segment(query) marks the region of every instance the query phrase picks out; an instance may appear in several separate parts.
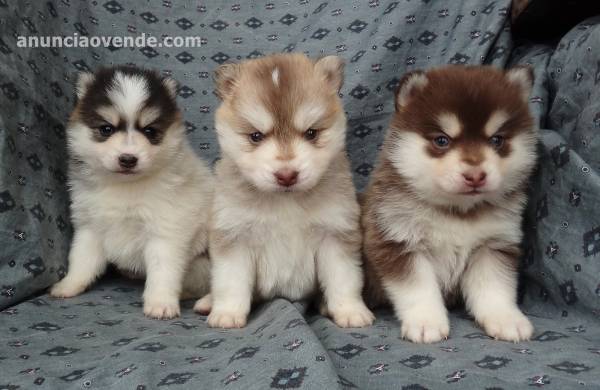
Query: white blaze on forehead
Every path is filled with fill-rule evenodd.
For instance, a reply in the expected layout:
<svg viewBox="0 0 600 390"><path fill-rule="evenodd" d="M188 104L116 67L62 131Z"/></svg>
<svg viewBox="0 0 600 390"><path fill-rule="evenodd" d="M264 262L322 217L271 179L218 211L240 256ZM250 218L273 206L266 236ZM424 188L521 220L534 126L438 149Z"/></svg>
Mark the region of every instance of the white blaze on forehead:
<svg viewBox="0 0 600 390"><path fill-rule="evenodd" d="M256 129L264 133L268 132L271 130L274 123L272 115L260 104L255 101L250 102L242 102L239 107L239 111L240 115L244 118Z"/></svg>
<svg viewBox="0 0 600 390"><path fill-rule="evenodd" d="M275 86L279 87L279 72L278 68L275 68L272 72L271 77L272 75L272 80Z"/></svg>
<svg viewBox="0 0 600 390"><path fill-rule="evenodd" d="M484 132L487 137L493 136L509 118L508 114L502 110L498 110L493 112L486 124L484 128Z"/></svg>
<svg viewBox="0 0 600 390"><path fill-rule="evenodd" d="M125 75L117 70L114 77L113 84L108 92L108 97L119 111L126 117L129 123L134 123L136 115L149 96L147 81L143 77L135 76Z"/></svg>
<svg viewBox="0 0 600 390"><path fill-rule="evenodd" d="M462 130L462 126L460 120L455 114L451 113L442 113L437 117L438 123L444 132L445 133L452 138L455 138L459 136Z"/></svg>
<svg viewBox="0 0 600 390"><path fill-rule="evenodd" d="M293 122L296 129L302 130L306 130L309 128L326 113L325 105L315 101L315 102L304 103L297 108L294 115Z"/></svg>

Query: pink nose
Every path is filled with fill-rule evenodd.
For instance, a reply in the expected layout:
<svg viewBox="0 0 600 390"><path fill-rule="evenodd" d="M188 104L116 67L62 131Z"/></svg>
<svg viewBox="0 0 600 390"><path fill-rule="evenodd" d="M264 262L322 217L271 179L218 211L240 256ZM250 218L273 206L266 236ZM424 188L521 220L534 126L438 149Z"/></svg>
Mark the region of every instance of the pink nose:
<svg viewBox="0 0 600 390"><path fill-rule="evenodd" d="M297 182L298 172L290 169L283 169L274 173L275 178L277 179L277 183L282 186L289 187L293 185Z"/></svg>
<svg viewBox="0 0 600 390"><path fill-rule="evenodd" d="M476 188L484 186L486 182L486 172L480 169L472 169L462 174L464 179L465 184L470 187Z"/></svg>

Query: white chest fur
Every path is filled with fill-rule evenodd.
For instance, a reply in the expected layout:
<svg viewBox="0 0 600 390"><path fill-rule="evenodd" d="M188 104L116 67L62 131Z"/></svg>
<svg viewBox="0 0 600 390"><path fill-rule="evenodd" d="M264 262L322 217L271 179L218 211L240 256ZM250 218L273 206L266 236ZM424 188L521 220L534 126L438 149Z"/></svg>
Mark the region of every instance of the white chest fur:
<svg viewBox="0 0 600 390"><path fill-rule="evenodd" d="M73 183L73 202L72 206L73 218L76 228L83 226L93 231L100 243L106 260L115 264L120 268L136 272L144 272L144 251L151 241L159 239L166 240L181 248L183 252L190 250L190 242L197 233L200 227L206 224L209 192L202 187L204 183L194 180L172 182L167 180L144 183L126 183L90 188L78 183Z"/></svg>
<svg viewBox="0 0 600 390"><path fill-rule="evenodd" d="M258 202L253 209L230 206L215 215L215 224L229 227L228 231L236 237L236 243L248 247L248 253L255 268L255 292L260 299L268 299L278 295L293 300L305 298L316 291L317 282L315 256L323 229L319 227L309 212L292 199L285 199L285 193L282 197L273 199L268 202Z"/></svg>
<svg viewBox="0 0 600 390"><path fill-rule="evenodd" d="M298 223L294 225L293 220L301 221L302 217L299 213L292 220L286 221L273 221L273 224L258 226L256 231L267 240L263 244L258 246L255 254L256 270L256 291L261 298L268 299L274 296L283 296L289 299L294 300L305 298L315 290L316 284L315 254L317 250L318 240L309 224Z"/></svg>
<svg viewBox="0 0 600 390"><path fill-rule="evenodd" d="M153 211L148 198L134 199L121 199L121 203L116 200L94 210L96 219L94 224L101 238L105 255L107 259L122 268L139 272L144 272L143 254L149 240L154 236L153 227L156 222L157 216ZM166 205L154 206L159 209L164 209Z"/></svg>
<svg viewBox="0 0 600 390"><path fill-rule="evenodd" d="M475 249L484 245L493 246L500 244L518 244L521 238L520 221L519 214L511 211L499 209L486 215L470 218L460 218L441 213L431 209L417 210L409 212L400 212L394 209L394 214L388 214L386 220L390 221L388 233L390 237L399 242L406 243L409 251L422 253L432 262L439 281L443 290L449 291L455 288L469 262L471 255Z"/></svg>
<svg viewBox="0 0 600 390"><path fill-rule="evenodd" d="M77 226L84 225L92 230L101 244L106 260L114 263L121 268L137 272L144 272L143 257L143 251L151 235L149 234L156 216L155 210L157 206L151 194L147 193L140 197L136 190L116 187L107 187L96 191L81 190L76 188L73 194L73 216Z"/></svg>

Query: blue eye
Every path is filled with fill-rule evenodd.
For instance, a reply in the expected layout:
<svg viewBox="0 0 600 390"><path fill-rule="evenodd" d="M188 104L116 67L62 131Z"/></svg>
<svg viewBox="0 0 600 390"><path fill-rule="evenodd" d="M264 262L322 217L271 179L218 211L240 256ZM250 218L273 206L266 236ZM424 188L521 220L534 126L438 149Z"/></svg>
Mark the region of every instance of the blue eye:
<svg viewBox="0 0 600 390"><path fill-rule="evenodd" d="M495 148L498 149L502 147L504 143L504 137L503 137L499 135L493 135L489 140L490 145Z"/></svg>
<svg viewBox="0 0 600 390"><path fill-rule="evenodd" d="M434 145L439 148L446 148L450 145L450 141L449 137L445 136L438 136L433 139L433 141Z"/></svg>
<svg viewBox="0 0 600 390"><path fill-rule="evenodd" d="M106 138L110 136L115 132L115 128L111 125L107 124L99 127L98 129L101 135Z"/></svg>

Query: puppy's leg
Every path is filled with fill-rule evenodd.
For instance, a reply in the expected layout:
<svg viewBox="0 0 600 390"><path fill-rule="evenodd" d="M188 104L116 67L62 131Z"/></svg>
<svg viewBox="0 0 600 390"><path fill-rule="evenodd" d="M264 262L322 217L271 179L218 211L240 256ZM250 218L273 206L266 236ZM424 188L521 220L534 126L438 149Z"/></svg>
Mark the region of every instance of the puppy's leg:
<svg viewBox="0 0 600 390"><path fill-rule="evenodd" d="M72 244L69 255L69 266L67 274L64 278L53 286L50 291L50 295L55 297L66 298L75 296L80 294L104 272L107 263L104 257L102 245L96 234L88 228L83 227L76 230L74 235Z"/></svg>
<svg viewBox="0 0 600 390"><path fill-rule="evenodd" d="M212 298L211 294L206 294L206 295L196 301L193 310L202 315L206 315L210 313L212 309Z"/></svg>
<svg viewBox="0 0 600 390"><path fill-rule="evenodd" d="M181 296L185 299L190 298L201 298L196 301L193 310L203 315L210 313L212 305L212 300L210 292L210 282L211 266L210 259L206 256L203 255L196 258L191 265L191 266L184 279L184 290Z"/></svg>
<svg viewBox="0 0 600 390"><path fill-rule="evenodd" d="M212 275L211 286L212 308L207 319L209 326L221 328L240 328L245 326L250 309L251 302L255 279L255 266L248 251L241 244L222 250L218 248L211 249L212 265ZM200 309L205 302L201 300L196 303Z"/></svg>
<svg viewBox="0 0 600 390"><path fill-rule="evenodd" d="M194 245L194 250L197 254L191 263L184 279L184 285L182 294L182 298L199 298L194 306L194 311L204 314L208 314L211 310L212 300L210 296L211 261L208 255L208 232L203 228L198 231L193 241Z"/></svg>
<svg viewBox="0 0 600 390"><path fill-rule="evenodd" d="M448 337L449 333L449 322L444 302L434 269L430 261L426 256L417 253L413 255L406 267L406 273L396 277L392 276L384 277L383 284L386 292L395 309L396 314L402 322L401 329L401 336L415 343L433 343Z"/></svg>
<svg viewBox="0 0 600 390"><path fill-rule="evenodd" d="M462 279L461 284L467 307L488 335L497 339L516 342L530 339L533 332L533 326L524 314L519 309L516 302L517 286L516 259L517 254L511 254L507 252L502 252L483 247L472 256L468 267Z"/></svg>
<svg viewBox="0 0 600 390"><path fill-rule="evenodd" d="M162 319L167 319L179 316L180 312L179 299L182 287L184 273L186 268L186 251L181 248L179 243L172 240L154 238L150 240L145 249L144 257L146 270L146 279L145 288L143 296L144 302L144 313L147 317Z"/></svg>
<svg viewBox="0 0 600 390"><path fill-rule="evenodd" d="M199 298L204 296L210 291L210 261L207 255L199 255L194 258L187 267L184 278L181 299Z"/></svg>
<svg viewBox="0 0 600 390"><path fill-rule="evenodd" d="M361 327L371 325L375 317L366 306L362 298L363 276L361 265L360 256L353 248L347 247L344 243L334 236L326 236L317 252L317 275L323 291L323 297L325 301L325 310L321 310L331 316L334 322L341 327Z"/></svg>

